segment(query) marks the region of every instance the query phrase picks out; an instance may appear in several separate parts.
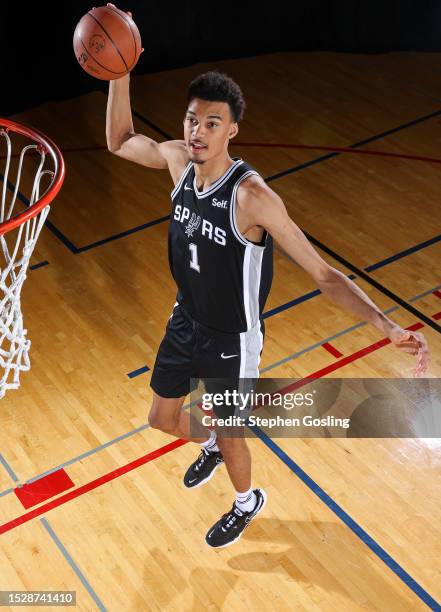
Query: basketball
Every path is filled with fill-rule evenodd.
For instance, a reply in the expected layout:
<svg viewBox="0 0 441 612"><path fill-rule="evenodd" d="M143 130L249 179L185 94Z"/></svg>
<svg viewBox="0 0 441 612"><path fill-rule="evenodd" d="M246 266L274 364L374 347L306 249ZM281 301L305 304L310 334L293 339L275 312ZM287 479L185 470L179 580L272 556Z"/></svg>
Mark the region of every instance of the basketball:
<svg viewBox="0 0 441 612"><path fill-rule="evenodd" d="M139 31L133 19L126 13L110 5L93 8L82 17L75 29L73 40L74 52L81 67L92 76L104 80L112 80L120 78L131 71L136 64L141 53L141 39Z"/></svg>

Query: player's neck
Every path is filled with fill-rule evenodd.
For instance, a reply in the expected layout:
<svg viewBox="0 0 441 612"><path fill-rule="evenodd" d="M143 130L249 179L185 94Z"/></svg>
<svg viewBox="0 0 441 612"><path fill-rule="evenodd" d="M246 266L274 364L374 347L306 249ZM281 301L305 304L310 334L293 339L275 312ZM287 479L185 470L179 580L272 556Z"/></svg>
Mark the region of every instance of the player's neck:
<svg viewBox="0 0 441 612"><path fill-rule="evenodd" d="M196 180L196 184L199 191L205 191L208 187L225 174L228 169L234 162L228 154L220 158L215 158L206 162L203 164L194 164Z"/></svg>

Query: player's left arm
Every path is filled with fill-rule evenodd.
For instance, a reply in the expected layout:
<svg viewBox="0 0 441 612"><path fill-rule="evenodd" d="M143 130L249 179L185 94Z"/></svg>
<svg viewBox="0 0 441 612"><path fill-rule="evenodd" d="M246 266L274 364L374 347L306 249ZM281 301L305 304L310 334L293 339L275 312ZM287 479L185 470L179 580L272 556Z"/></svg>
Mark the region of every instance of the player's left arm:
<svg viewBox="0 0 441 612"><path fill-rule="evenodd" d="M388 318L360 288L344 274L328 264L314 248L300 229L289 216L282 200L261 178L253 176L244 181L239 188L237 198L237 217L243 234L253 227L259 226L268 231L286 253L296 261L316 282L322 293L344 308L356 314L376 327L390 339L394 345L403 351L417 356L417 364L414 370L415 376L422 376L427 370L429 359L427 341L422 333L405 330Z"/></svg>

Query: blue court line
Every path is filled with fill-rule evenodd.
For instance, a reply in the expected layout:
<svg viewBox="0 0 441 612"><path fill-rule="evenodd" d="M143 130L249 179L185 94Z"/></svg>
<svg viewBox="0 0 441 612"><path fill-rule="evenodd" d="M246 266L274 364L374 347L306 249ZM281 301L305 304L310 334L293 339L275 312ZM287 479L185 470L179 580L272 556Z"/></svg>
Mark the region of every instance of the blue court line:
<svg viewBox="0 0 441 612"><path fill-rule="evenodd" d="M322 293L320 289L316 289L290 301L272 309L267 311L261 315L263 319L265 319L288 309L303 302L313 298ZM348 277L352 280L357 277L353 274L349 274Z"/></svg>
<svg viewBox="0 0 441 612"><path fill-rule="evenodd" d="M60 551L71 567L74 572L78 577L83 585L90 595L98 607L102 612L107 612L106 608L84 575L54 531L45 518L41 518L40 521L43 525Z"/></svg>
<svg viewBox="0 0 441 612"><path fill-rule="evenodd" d="M441 234L432 238L391 256L378 262L364 268L363 270L367 272L375 270L416 252L429 246L441 240ZM320 289L316 289L264 313L263 313L262 318L266 318L290 308L300 303L313 298L322 293ZM352 280L357 279L357 276L353 274L352 274L346 276ZM409 302L415 301L415 298L409 300ZM284 255L291 259L285 252Z"/></svg>
<svg viewBox="0 0 441 612"><path fill-rule="evenodd" d="M256 436L318 497L361 541L369 547L371 551L385 563L404 583L411 590L432 610L439 612L441 611L441 605L418 583L395 560L349 515L292 459L271 439L259 428L255 426L249 426Z"/></svg>
<svg viewBox="0 0 441 612"><path fill-rule="evenodd" d="M145 365L127 374L127 375L129 378L133 378L144 373L148 372L150 368L149 367Z"/></svg>
<svg viewBox="0 0 441 612"><path fill-rule="evenodd" d="M414 253L431 245L441 240L441 234L416 245L380 261L363 269L367 272L375 270L399 259ZM268 318L315 297L322 293L320 289L316 289L263 313L261 318L265 319ZM130 379L145 372L136 370L128 375ZM358 277L354 274L350 274L346 276L353 281ZM438 287L420 295L420 297L428 294L438 289ZM413 302L420 298L417 296L408 300L409 302ZM355 329L365 324L364 323L353 326L350 330ZM287 257L293 261L291 257L282 251L281 252ZM391 312L396 309L393 308L386 312ZM332 339L339 336L341 334L336 334Z"/></svg>
<svg viewBox="0 0 441 612"><path fill-rule="evenodd" d="M364 268L365 272L370 272L384 266L401 258L405 257L440 241L441 239L441 234L407 249L402 251L383 260L377 263Z"/></svg>
<svg viewBox="0 0 441 612"><path fill-rule="evenodd" d="M145 424L113 439L103 444L93 448L63 463L27 480L26 484L34 482L58 470L66 467L93 455L98 452L110 446L145 430L150 428L150 424L146 423ZM336 338L344 335L368 323L360 322L339 332L317 342L291 355L260 370L262 374L284 363L310 351L320 346L326 342L330 342ZM410 301L415 301L441 288L441 284L411 299ZM387 314L400 308L397 305L383 312ZM0 497L13 491L10 489L0 493ZM189 408L192 404L187 404L183 409Z"/></svg>

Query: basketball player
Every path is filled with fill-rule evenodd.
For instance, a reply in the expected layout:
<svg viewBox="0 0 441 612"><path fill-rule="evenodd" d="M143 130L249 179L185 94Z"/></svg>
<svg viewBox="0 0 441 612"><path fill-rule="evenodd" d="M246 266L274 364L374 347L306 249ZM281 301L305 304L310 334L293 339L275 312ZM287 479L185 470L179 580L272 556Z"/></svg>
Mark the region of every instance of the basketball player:
<svg viewBox="0 0 441 612"><path fill-rule="evenodd" d="M224 461L236 495L232 508L207 531L206 542L213 547L222 547L233 543L264 506L267 494L261 489L252 487L250 453L244 437L222 437L200 426L198 431L190 430L190 415L181 409L190 388L190 379L198 378L257 379L263 340L262 313L271 284L272 270L272 238L311 275L322 292L338 304L374 325L400 349L417 356L415 375L420 376L426 371L428 363L427 344L423 334L402 329L387 317L355 283L323 260L288 214L282 200L244 160L230 157L228 147L231 140L237 135L245 104L240 88L230 77L217 72L207 72L193 80L188 89L188 103L184 119L184 139L159 143L134 131L129 96L129 76L110 82L106 129L108 149L116 155L151 168L168 169L174 182L169 238L169 264L178 289L177 299L159 349L151 379L153 402L149 416L150 425L174 436L192 440L201 445L200 455L188 469L183 481L186 487L195 488L207 482Z"/></svg>

